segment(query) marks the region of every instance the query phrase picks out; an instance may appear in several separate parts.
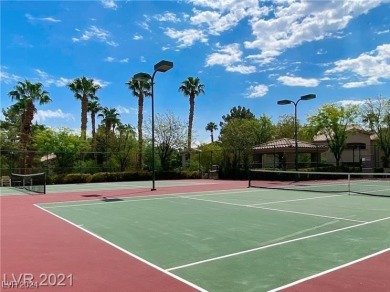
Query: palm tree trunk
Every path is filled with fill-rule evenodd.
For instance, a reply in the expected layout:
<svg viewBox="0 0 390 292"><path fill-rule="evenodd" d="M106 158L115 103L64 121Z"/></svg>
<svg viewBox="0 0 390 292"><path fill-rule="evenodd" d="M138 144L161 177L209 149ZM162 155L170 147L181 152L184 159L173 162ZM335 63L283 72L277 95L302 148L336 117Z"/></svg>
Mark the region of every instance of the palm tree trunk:
<svg viewBox="0 0 390 292"><path fill-rule="evenodd" d="M95 122L96 124L95 117L96 119L95 114L94 112L91 112L91 116L92 132L92 148L94 155L95 160L97 159L96 148L96 135Z"/></svg>
<svg viewBox="0 0 390 292"><path fill-rule="evenodd" d="M35 109L34 105L32 101L29 101L26 108L23 124L23 141L22 145L24 153L23 162L23 166L22 164L23 169L28 170L26 169L31 169L32 165L32 162L30 158L29 160L29 151L28 153L31 134L31 129L32 121L34 117L34 113ZM23 172L26 173L28 172Z"/></svg>
<svg viewBox="0 0 390 292"><path fill-rule="evenodd" d="M85 95L83 95L81 103L81 138L86 141L87 120L88 106L88 97Z"/></svg>
<svg viewBox="0 0 390 292"><path fill-rule="evenodd" d="M214 141L213 134L213 130L211 130L211 143L215 142Z"/></svg>
<svg viewBox="0 0 390 292"><path fill-rule="evenodd" d="M192 139L192 130L194 113L195 101L195 97L192 93L192 95L190 95L190 110L189 115L188 132L187 150L189 153L191 149Z"/></svg>
<svg viewBox="0 0 390 292"><path fill-rule="evenodd" d="M143 137L142 133L143 115L143 108L144 98L142 93L141 93L138 98L138 149L137 170L142 170L143 162L143 157L142 153L143 149Z"/></svg>

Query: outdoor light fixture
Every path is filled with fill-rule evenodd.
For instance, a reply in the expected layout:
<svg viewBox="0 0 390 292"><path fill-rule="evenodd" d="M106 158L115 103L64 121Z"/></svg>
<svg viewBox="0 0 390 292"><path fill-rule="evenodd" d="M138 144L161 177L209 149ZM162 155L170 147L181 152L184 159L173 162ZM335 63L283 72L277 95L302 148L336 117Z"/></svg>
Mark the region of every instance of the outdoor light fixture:
<svg viewBox="0 0 390 292"><path fill-rule="evenodd" d="M302 96L296 101L288 100L286 99L277 101L277 104L280 105L294 104L294 128L295 148L295 170L298 171L298 135L297 116L297 107L298 103L302 100L309 100L317 98L315 94L308 94L303 96Z"/></svg>
<svg viewBox="0 0 390 292"><path fill-rule="evenodd" d="M159 72L165 72L173 68L173 62L164 60L161 61L154 65L154 71L152 75L152 77L150 74L141 72L136 74L133 76L133 80L144 82L151 80L151 89L152 109L152 187L152 191L156 190L155 185L155 132L154 127L155 129L154 114L154 78L156 73Z"/></svg>

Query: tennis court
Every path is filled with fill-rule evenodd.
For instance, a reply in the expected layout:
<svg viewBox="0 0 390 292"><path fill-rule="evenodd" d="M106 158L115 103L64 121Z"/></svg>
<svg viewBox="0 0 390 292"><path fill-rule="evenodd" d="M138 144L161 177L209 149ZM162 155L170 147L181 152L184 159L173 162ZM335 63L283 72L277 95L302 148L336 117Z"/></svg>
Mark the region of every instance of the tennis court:
<svg viewBox="0 0 390 292"><path fill-rule="evenodd" d="M388 252L390 248L390 198L355 195L345 192L323 192L275 189L245 188L245 182L196 181L172 181L158 182L159 192L145 191L151 182L82 185L76 196L75 186L55 186L51 191L68 192L73 195L55 202L55 195L49 195L51 199L42 199L34 204L34 208L78 230L120 252L124 258L135 258L156 270L199 291L277 291L312 277L359 261L374 255ZM375 288L382 287L384 292L390 289L390 282L384 278ZM374 188L390 191L388 181L380 185L375 183ZM124 193L123 188L128 190L128 196ZM149 195L135 192L141 190ZM97 198L88 196L97 193ZM366 270L367 277L371 271Z"/></svg>

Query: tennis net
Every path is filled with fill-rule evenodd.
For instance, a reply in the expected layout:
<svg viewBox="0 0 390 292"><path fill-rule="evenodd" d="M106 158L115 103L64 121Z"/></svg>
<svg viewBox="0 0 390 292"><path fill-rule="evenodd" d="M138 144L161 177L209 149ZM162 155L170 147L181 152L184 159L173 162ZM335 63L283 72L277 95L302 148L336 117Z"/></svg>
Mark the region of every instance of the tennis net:
<svg viewBox="0 0 390 292"><path fill-rule="evenodd" d="M46 192L46 173L26 174L18 174L12 173L11 176L11 186L17 188L26 190L32 192L45 194Z"/></svg>
<svg viewBox="0 0 390 292"><path fill-rule="evenodd" d="M249 177L249 187L302 191L332 193L342 193L390 197L390 175L387 173L353 173L331 172L315 172L293 171L284 171L257 169L251 169Z"/></svg>

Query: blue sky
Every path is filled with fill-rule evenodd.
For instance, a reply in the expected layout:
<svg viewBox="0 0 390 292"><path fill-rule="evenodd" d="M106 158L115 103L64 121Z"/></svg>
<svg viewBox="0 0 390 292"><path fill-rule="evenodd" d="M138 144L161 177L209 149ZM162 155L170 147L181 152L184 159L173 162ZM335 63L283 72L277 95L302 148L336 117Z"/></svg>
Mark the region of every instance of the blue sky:
<svg viewBox="0 0 390 292"><path fill-rule="evenodd" d="M80 130L80 104L66 86L72 79L84 76L95 79L103 88L97 93L103 106L116 107L121 114L122 122L137 126L137 101L124 84L137 72L152 73L153 65L163 59L172 61L175 68L165 73L158 73L155 78L155 113L172 112L184 122L188 122L189 102L177 89L188 76L198 77L205 86L205 94L195 99L194 137L199 142L209 141L209 134L204 128L208 122L220 123L222 115L228 114L232 107L240 105L249 108L257 117L265 113L276 122L281 114L293 114L293 106L277 106L277 99L295 99L312 92L318 97L314 100L300 102L297 115L301 121L325 102L361 102L367 98L381 95L389 98L390 82L390 0L300 0L198 0L176 1L1 1L1 107L5 108L13 103L7 94L18 81L28 80L42 83L54 101L38 108L37 121L53 127L65 127ZM145 103L145 120L150 117L151 103L149 98Z"/></svg>

